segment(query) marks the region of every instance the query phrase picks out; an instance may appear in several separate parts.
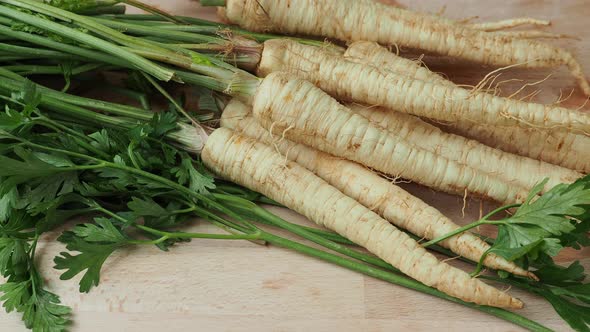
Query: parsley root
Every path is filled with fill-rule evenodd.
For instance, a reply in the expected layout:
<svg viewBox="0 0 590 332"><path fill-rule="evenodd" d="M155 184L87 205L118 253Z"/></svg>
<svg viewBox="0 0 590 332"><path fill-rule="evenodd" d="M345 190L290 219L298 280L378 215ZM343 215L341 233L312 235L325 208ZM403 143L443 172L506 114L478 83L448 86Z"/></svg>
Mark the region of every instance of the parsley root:
<svg viewBox="0 0 590 332"><path fill-rule="evenodd" d="M543 192L561 183L572 183L584 175L572 170L529 158L505 152L485 145L476 141L457 135L445 133L439 128L411 115L391 111L378 107L368 107L354 104L348 106L352 111L365 117L372 122L410 142L414 142L419 147L443 157L469 166L500 178L509 183L515 184L530 190L537 184L545 178L549 179Z"/></svg>
<svg viewBox="0 0 590 332"><path fill-rule="evenodd" d="M418 62L398 56L379 44L373 42L359 41L351 44L347 49L344 55L347 59L357 61L360 63L368 63L393 72L405 75L414 79L445 85L454 86L452 82L422 66Z"/></svg>
<svg viewBox="0 0 590 332"><path fill-rule="evenodd" d="M354 113L309 82L281 73L273 73L263 80L254 98L253 113L263 126L277 134L336 156L355 161L390 175L403 177L441 191L464 195L466 192L476 196L490 198L500 202L521 202L528 192L523 188L506 182L492 175L483 173L468 166L445 158L436 153L424 150L362 117Z"/></svg>
<svg viewBox="0 0 590 332"><path fill-rule="evenodd" d="M487 145L504 151L521 155L569 168L586 174L590 173L590 158L587 153L590 149L590 137L565 132L540 130L533 128L524 128L512 127L496 128L475 123L461 121L440 125L451 132L482 142Z"/></svg>
<svg viewBox="0 0 590 332"><path fill-rule="evenodd" d="M483 125L468 121L451 122L441 123L439 125L452 132L478 141L495 148L508 152L513 153L565 167L585 173L590 173L590 160L586 152L590 150L590 137L556 130L545 130L533 128L524 128L516 126L507 126L499 127ZM352 58L357 61L372 64L384 70L388 70L409 76L418 79L450 86L455 85L451 82L423 67L418 63L399 56L389 51L385 48L373 42L356 42L349 46L345 54L346 58ZM401 117L408 121L413 117L400 114L392 115L381 114L382 116Z"/></svg>
<svg viewBox="0 0 590 332"><path fill-rule="evenodd" d="M320 48L307 46L286 40L271 40L264 43L262 59L259 66L258 73L263 76L276 71L286 71L312 82L325 91L342 100L348 100L369 105L377 105L396 110L441 121L467 120L480 123L499 125L516 125L540 128L553 128L590 134L590 116L584 113L564 108L525 102L496 96L482 92L470 91L460 88L417 80L372 66L349 61L342 57L323 52Z"/></svg>
<svg viewBox="0 0 590 332"><path fill-rule="evenodd" d="M476 278L472 278L465 272L440 261L407 235L353 199L341 192L298 164L287 160L272 147L242 135L237 134L226 128L219 128L211 134L202 153L203 162L216 173L234 182L261 193L303 215L320 225L332 230L360 245L409 276L428 285L468 302L499 307L518 308L524 307L522 302Z"/></svg>
<svg viewBox="0 0 590 332"><path fill-rule="evenodd" d="M581 66L571 53L561 48L537 41L510 37L505 35L480 31L435 15L420 13L378 3L372 0L301 0L294 6L290 0L226 0L226 16L232 22L253 31L271 31L292 34L303 34L340 39L346 41L373 41L386 45L396 45L416 49L484 64L498 66L507 66L519 64L527 68L548 68L566 65L586 95L590 95L590 85L586 79ZM494 25L484 25L479 28L494 29ZM509 25L520 23L508 21Z"/></svg>
<svg viewBox="0 0 590 332"><path fill-rule="evenodd" d="M249 108L244 104L234 99L228 103L223 112L220 125L277 148L280 153L311 171L350 197L356 200L396 226L405 229L422 238L431 239L442 236L460 227L437 210L394 184L361 165L344 159L335 157L312 148L278 137L274 137L254 119ZM479 261L482 255L489 249L489 245L479 238L470 233L466 232L441 242L441 245L450 249L455 253L474 261ZM502 258L494 255L487 255L483 265L499 270L504 270L520 276L532 276L529 272Z"/></svg>

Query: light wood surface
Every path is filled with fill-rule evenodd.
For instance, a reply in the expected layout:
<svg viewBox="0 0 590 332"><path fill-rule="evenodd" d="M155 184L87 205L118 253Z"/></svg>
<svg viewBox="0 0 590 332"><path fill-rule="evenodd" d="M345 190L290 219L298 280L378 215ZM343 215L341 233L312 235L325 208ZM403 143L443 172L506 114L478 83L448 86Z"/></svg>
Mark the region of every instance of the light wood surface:
<svg viewBox="0 0 590 332"><path fill-rule="evenodd" d="M131 249L117 254L105 263L100 286L87 294L78 293L78 280L59 281L59 272L51 268L53 257L64 248L52 236L44 238L39 251L39 261L50 289L60 295L64 303L74 308L74 331L143 331L403 331L407 330L420 331L521 331L517 327L485 314L380 281L276 247L265 247L242 241L235 242L202 240L180 245L165 253L153 248ZM445 0L425 0L413 2L406 0L397 2L422 11L437 12L446 4L445 15L454 18L480 16L479 20L493 20L519 16L528 16L551 19L554 23L550 31L575 35L583 39L554 41L573 50L590 74L590 37L582 35L589 27L590 6L586 0L523 0L517 1ZM463 224L478 217L481 202L468 199L464 217L462 213L463 199L438 193L409 184L406 188ZM512 71L505 76L539 80L550 74L554 75L541 86L541 100L547 103L558 98L561 88L568 93L575 83L563 68L559 70L542 72ZM511 290L527 304L520 313L559 331L569 330L549 305L539 298ZM490 69L446 59L436 59L428 63L460 83L476 84ZM214 18L214 11L200 8L194 1L186 0L147 1L177 14ZM25 331L18 314L1 314L0 331ZM563 262L582 258L586 266L590 265L590 251L581 252L566 252L558 258ZM305 219L289 211L276 209L277 213L293 221L308 223ZM577 92L568 102L568 106L581 105L585 98ZM210 227L196 222L189 230L202 230ZM515 84L506 90L518 88Z"/></svg>

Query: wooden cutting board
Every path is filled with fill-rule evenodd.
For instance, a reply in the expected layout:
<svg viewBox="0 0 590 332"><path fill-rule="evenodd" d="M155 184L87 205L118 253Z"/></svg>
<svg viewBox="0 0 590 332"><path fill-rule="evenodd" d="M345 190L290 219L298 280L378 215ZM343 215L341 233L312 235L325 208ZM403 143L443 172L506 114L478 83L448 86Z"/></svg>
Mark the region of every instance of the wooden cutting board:
<svg viewBox="0 0 590 332"><path fill-rule="evenodd" d="M39 259L50 290L61 295L63 302L74 308L74 331L139 331L372 331L475 331L521 331L518 327L473 310L380 281L276 247L265 247L242 241L230 242L199 240L180 245L168 252L162 252L154 248L131 249L116 255L105 264L100 285L88 294L79 294L77 280L59 281L59 272L52 269L52 258L64 248L55 241L55 234L43 239L39 249ZM446 4L445 16L461 19L479 15L479 20L494 20L520 16L528 16L551 19L554 24L550 31L575 35L583 39L553 41L574 51L590 75L590 37L582 35L589 27L590 6L586 0L523 0L517 1L445 0L425 0L414 2L407 0L398 2L418 10L436 13ZM478 218L481 208L488 209L489 205L467 199L464 217L462 213L463 199L407 184L407 189L438 208L461 224ZM535 81L553 75L541 85L540 101L551 102L574 87L574 82L564 69L534 72L521 70L512 71L505 76ZM490 69L446 59L433 59L430 65L460 83L475 85ZM537 297L510 290L528 305L520 313L559 331L569 330L547 303ZM150 0L162 8L181 15L215 18L214 10L200 8L193 0ZM0 315L0 331L25 331L18 314ZM568 252L560 256L562 263L582 258L586 266L590 266L590 251ZM288 210L274 209L277 213L290 220L309 224L305 219ZM585 98L577 92L566 104L572 107L581 105ZM190 231L208 230L209 226L196 222ZM505 87L506 91L518 89L523 83Z"/></svg>

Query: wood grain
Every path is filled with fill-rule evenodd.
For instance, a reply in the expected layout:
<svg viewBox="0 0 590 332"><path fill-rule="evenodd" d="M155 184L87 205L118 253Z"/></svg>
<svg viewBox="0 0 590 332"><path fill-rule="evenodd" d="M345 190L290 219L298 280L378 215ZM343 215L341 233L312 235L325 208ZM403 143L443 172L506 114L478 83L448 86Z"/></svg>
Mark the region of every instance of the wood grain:
<svg viewBox="0 0 590 332"><path fill-rule="evenodd" d="M253 331L426 331L435 329L439 331L521 331L517 327L485 314L354 273L347 270L278 248L261 246L242 241L230 242L199 240L180 245L168 252L162 252L154 248L131 249L117 254L107 262L102 274L101 285L89 294L79 294L77 280L59 281L59 272L52 269L52 258L64 248L55 241L56 234L45 237L40 245L40 263L50 289L61 295L64 302L75 309L73 331ZM463 18L479 15L481 20L493 20L519 16L531 16L551 19L554 23L550 30L555 32L581 35L587 29L590 7L585 0L534 0L507 1L456 0L452 1L434 0L413 1L406 0L397 2L407 7L435 13L446 5L445 16ZM437 193L411 184L406 188L460 223L465 223L478 217L481 202L469 199L463 216L463 198ZM461 83L476 84L490 69L449 59L428 58L430 65ZM520 313L559 331L569 330L547 303L530 295L512 291L528 305ZM155 5L178 14L214 18L214 10L200 8L196 2L188 0L151 1ZM574 82L564 69L559 69L542 87L541 101L555 100L562 89L573 88ZM581 41L563 40L555 42L575 51L585 68L590 68L590 38ZM0 314L0 331L26 331L16 314ZM590 267L590 251L580 252L569 251L560 256L560 262L582 259ZM541 79L551 72L512 71L507 76L533 80ZM274 209L279 215L301 223L310 223L289 210ZM210 226L196 222L189 231L211 230ZM585 98L577 92L568 105L580 105ZM516 84L505 89L516 89L520 85ZM484 211L491 206L483 204Z"/></svg>

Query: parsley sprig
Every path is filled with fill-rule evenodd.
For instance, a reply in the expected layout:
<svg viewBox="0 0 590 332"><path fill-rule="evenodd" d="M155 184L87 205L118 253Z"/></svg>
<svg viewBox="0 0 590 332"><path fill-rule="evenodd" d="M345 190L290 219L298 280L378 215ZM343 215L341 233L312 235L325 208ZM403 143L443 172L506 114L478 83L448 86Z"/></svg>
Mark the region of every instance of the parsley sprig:
<svg viewBox="0 0 590 332"><path fill-rule="evenodd" d="M498 272L502 278L483 277L518 287L544 297L554 308L559 315L573 328L578 331L590 331L590 285L586 280L586 275L582 266L576 261L566 268L555 264L552 258L558 255L564 248L581 249L590 245L590 176L586 176L571 184L559 184L543 195L539 195L548 180L542 181L531 192L524 203L500 207L479 220L460 228L455 231L425 243L424 246L430 246L451 237L482 225L493 225L498 227L498 234L491 247L481 258L473 275L479 275L483 267L483 261L488 254L492 253L514 262L525 268L531 268L540 281L528 280L516 277L509 277L506 273ZM493 220L492 217L511 209L516 209L513 214L501 219Z"/></svg>
<svg viewBox="0 0 590 332"><path fill-rule="evenodd" d="M577 249L590 244L588 233L590 222L590 176L586 176L571 184L561 184L556 186L542 196L539 195L547 182L547 179L535 186L523 204L516 204L499 208L477 221L460 228L450 233L425 243L424 246L429 246L476 227L484 225L493 225L498 227L498 235L488 253L493 253L512 261L516 261L526 267L530 266L543 259L547 256L551 257L556 256L564 247L571 247ZM490 219L496 215L513 208L517 208L513 215L497 220Z"/></svg>

